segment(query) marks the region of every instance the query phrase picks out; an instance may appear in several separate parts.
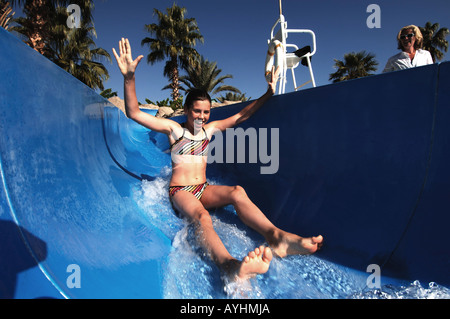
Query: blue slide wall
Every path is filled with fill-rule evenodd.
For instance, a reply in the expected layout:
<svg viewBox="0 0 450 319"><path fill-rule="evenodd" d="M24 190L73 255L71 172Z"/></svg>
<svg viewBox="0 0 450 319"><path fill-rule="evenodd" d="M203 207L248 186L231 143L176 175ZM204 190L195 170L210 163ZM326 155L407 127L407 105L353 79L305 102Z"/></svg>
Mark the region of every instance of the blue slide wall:
<svg viewBox="0 0 450 319"><path fill-rule="evenodd" d="M9 34L2 29L0 33L0 67L2 78L0 88L0 140L2 185L0 219L0 237L2 241L0 253L0 296L4 298L66 297L87 298L161 298L161 266L171 247L170 240L135 211L139 209L132 198L132 187L140 181L123 171L110 156L110 152L124 149L117 143L108 149L104 137L104 129L110 129L110 136L121 135L117 128L118 111L99 95ZM116 126L103 125L103 118L108 108L115 111ZM81 288L75 289L71 285L76 282L77 269L70 265L78 266L81 273ZM129 153L126 160L133 159L133 153Z"/></svg>
<svg viewBox="0 0 450 319"><path fill-rule="evenodd" d="M363 271L370 264L379 264L383 275L412 280L434 281L449 286L450 247L446 231L450 221L450 171L447 166L450 158L450 104L450 62L330 85L274 97L242 127L254 129L261 135L261 128L267 128L269 142L274 135L276 145L269 145L273 160L278 162L276 174L261 174L260 170L264 163L211 163L207 174L244 186L248 194L278 226L305 236L322 234L326 241L319 257ZM138 126L94 92L0 28L0 142L2 189L0 193L0 298L68 297L85 298L161 298L161 269L171 248L171 240L139 214L131 191L143 179L151 179L170 163L166 139ZM229 115L244 107L240 104L212 111L213 119ZM70 285L78 265L82 272L81 289L71 289Z"/></svg>
<svg viewBox="0 0 450 319"><path fill-rule="evenodd" d="M259 175L261 163L251 164L217 165L214 169L221 173L233 166L236 177L233 182L240 183L259 206L281 227L308 236L321 233L327 239L320 257L364 271L369 264L379 264L383 275L450 284L450 251L447 233L450 222L450 174L448 165L450 157L449 110L450 62L349 81L276 97L243 125L244 129L254 127L279 128L279 171L274 175ZM218 118L234 112L228 108L214 113Z"/></svg>

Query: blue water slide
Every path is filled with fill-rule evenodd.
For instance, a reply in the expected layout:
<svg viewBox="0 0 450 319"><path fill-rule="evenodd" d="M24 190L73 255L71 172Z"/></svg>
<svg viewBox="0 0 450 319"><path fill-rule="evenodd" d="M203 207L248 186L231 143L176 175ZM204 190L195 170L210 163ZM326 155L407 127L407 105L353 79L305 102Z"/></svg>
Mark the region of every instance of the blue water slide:
<svg viewBox="0 0 450 319"><path fill-rule="evenodd" d="M241 134L225 134L214 139L208 176L216 180L242 185L255 203L281 228L306 236L321 234L325 237L324 247L316 256L321 259L364 272L369 264L379 264L383 275L406 280L433 281L449 287L450 246L447 231L450 220L450 160L450 92L450 62L329 85L273 97L261 110L241 126L248 149L256 150L257 160L240 159ZM4 30L0 28L0 170L2 181L0 196L0 298L162 298L168 257L173 249L173 237L144 214L134 195L144 182L167 176L170 163L167 138L139 126L104 99ZM244 107L245 103L212 110L212 119L230 115ZM171 210L168 201L161 201L161 210Z"/></svg>
<svg viewBox="0 0 450 319"><path fill-rule="evenodd" d="M138 131L127 139L123 137L121 129L126 131L127 124L120 127L120 114L115 113L115 124L111 124L111 109L117 110L100 96L2 29L0 33L0 67L2 78L0 87L1 105L0 118L2 191L0 216L2 245L0 257L0 296L6 298L35 298L39 297L66 298L161 298L161 266L171 247L170 240L138 213L138 207L132 197L132 188L140 181L117 165L125 158L120 157L139 135ZM140 173L153 174L152 166L145 166L137 153L129 151L122 165L127 165L126 161L135 160L130 169L141 166ZM105 143L106 129L111 140L110 146ZM111 158L112 153L119 158Z"/></svg>

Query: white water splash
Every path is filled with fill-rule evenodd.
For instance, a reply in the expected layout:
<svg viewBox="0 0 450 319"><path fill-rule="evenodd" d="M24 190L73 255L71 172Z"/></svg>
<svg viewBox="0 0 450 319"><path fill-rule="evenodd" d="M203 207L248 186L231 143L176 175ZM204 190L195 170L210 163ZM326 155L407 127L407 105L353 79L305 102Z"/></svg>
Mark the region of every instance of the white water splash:
<svg viewBox="0 0 450 319"><path fill-rule="evenodd" d="M169 201L167 192L170 176L169 170L166 176L150 181L142 182L141 188L135 191L135 200L151 223L172 240L172 249L163 268L164 283L162 288L164 298L189 298L216 299L220 298L253 299L265 298L278 299L310 298L339 299L349 298L360 299L450 299L450 290L435 283L430 283L428 287L422 287L418 280L408 285L385 285L381 289L369 290L366 286L367 273L352 270L321 259L315 256L291 256L281 259L275 257L267 273L243 282L230 282L222 277L217 267L204 252L197 242L194 227L183 220L175 216ZM263 238L241 223L232 207L225 207L212 213L213 226L229 251L235 258L242 259L251 250L265 243Z"/></svg>

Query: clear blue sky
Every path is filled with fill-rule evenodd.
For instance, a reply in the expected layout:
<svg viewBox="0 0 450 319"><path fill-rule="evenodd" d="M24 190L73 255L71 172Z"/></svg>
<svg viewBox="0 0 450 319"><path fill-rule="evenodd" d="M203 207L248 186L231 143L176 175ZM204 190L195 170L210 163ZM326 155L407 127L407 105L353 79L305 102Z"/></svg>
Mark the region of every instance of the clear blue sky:
<svg viewBox="0 0 450 319"><path fill-rule="evenodd" d="M328 75L333 72L334 59L342 59L345 53L365 50L374 54L379 64L377 73L381 73L388 58L397 53L396 35L401 27L411 24L422 26L428 21L440 23L441 27L450 28L450 0L315 0L311 1L297 0L283 0L283 13L288 23L288 28L301 28L314 30L317 38L317 52L311 61L318 86L330 84ZM232 74L234 79L228 79L225 83L236 87L253 100L265 92L264 66L270 29L279 16L278 0L175 0L178 5L187 9L187 17L195 18L205 41L195 48L209 61L216 61L223 74ZM174 0L95 0L94 20L97 33L96 45L109 51L114 64L105 63L111 77L105 84L105 88L111 88L123 98L123 79L117 68L112 52L112 47L118 48L118 42L121 37L128 37L132 47L134 58L141 54L145 57L140 64L136 75L138 101L143 102L146 97L154 101L169 98L170 90L160 90L169 82L163 75L163 62L152 65L145 63L149 48L141 46L141 40L148 35L143 25L158 22L152 8L164 11L173 4ZM381 13L381 28L369 29L365 22L370 14L365 11L371 3L380 5ZM296 70L297 84L308 81L307 68L300 65ZM292 36L287 40L301 47L309 42L308 37ZM292 91L292 83L288 82L286 92ZM445 55L444 60L450 60L450 52Z"/></svg>

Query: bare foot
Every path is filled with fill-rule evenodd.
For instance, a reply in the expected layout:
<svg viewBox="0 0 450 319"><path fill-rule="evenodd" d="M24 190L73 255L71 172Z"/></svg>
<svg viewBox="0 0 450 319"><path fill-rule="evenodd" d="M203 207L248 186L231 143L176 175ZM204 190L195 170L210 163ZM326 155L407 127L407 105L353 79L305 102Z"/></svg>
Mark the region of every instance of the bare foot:
<svg viewBox="0 0 450 319"><path fill-rule="evenodd" d="M316 251L320 249L323 243L323 238L321 235L314 237L303 238L297 235L285 232L280 232L282 233L275 237L275 239L270 243L275 254L276 254L280 257L284 257L288 255L307 255L315 253Z"/></svg>
<svg viewBox="0 0 450 319"><path fill-rule="evenodd" d="M271 249L268 247L261 246L253 251L249 252L247 256L240 262L235 259L234 266L228 267L228 273L231 279L248 279L257 275L258 274L262 274L267 272L269 268L271 261L273 257Z"/></svg>

